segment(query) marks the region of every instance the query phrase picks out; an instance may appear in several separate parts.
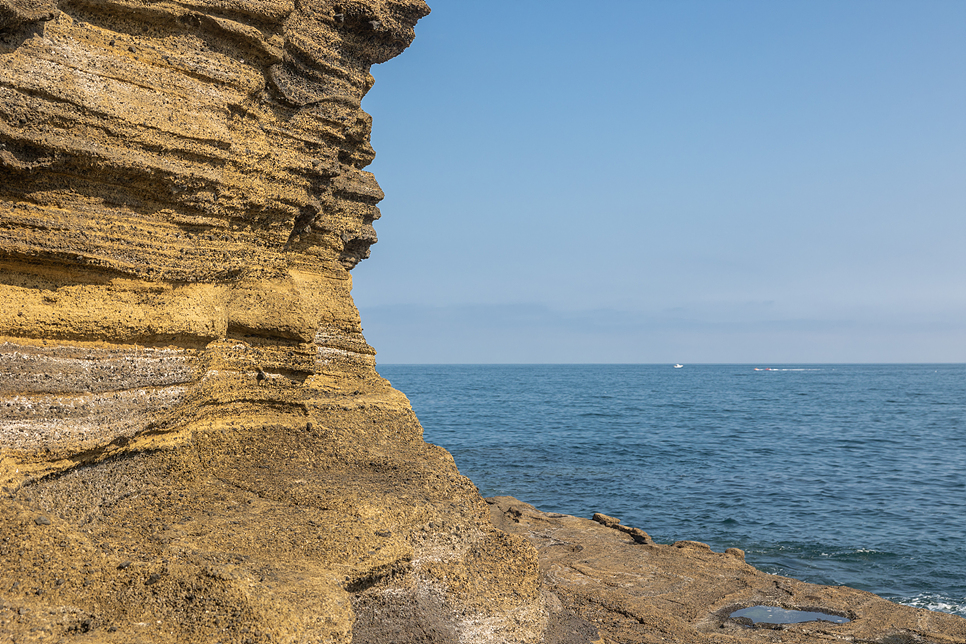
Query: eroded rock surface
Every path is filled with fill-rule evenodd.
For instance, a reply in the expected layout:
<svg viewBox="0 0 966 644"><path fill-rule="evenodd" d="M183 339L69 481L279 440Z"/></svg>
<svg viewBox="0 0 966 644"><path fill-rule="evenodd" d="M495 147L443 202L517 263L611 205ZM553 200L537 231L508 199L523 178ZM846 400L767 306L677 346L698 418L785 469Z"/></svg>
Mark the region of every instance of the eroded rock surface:
<svg viewBox="0 0 966 644"><path fill-rule="evenodd" d="M642 643L682 642L700 644L856 642L871 644L949 644L966 642L966 618L895 604L870 593L846 587L820 586L761 572L744 562L744 552L735 548L719 554L697 540L656 545L641 529L621 526L618 519L599 514L592 520L543 512L512 497L487 498L494 524L507 532L525 537L538 548L541 574L552 622L567 622L570 633L594 629L601 643ZM814 621L795 624L753 626L743 620L728 617L737 610L760 605L823 613L848 618L849 623Z"/></svg>
<svg viewBox="0 0 966 644"><path fill-rule="evenodd" d="M415 0L0 0L0 487L0 641L232 642L539 641L545 625L534 550L523 539L494 530L475 487L458 473L448 452L425 443L406 398L378 376L350 294L350 269L370 252L382 192L371 174L370 119L359 106L372 81L369 69L406 49L427 6Z"/></svg>

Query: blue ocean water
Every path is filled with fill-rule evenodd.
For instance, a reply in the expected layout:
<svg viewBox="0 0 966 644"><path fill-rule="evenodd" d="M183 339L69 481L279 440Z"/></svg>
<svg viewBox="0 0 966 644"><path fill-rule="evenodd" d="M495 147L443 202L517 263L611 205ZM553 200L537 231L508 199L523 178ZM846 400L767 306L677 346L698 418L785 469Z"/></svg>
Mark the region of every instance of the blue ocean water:
<svg viewBox="0 0 966 644"><path fill-rule="evenodd" d="M658 542L692 539L709 543L716 551L738 546L758 569L817 583L862 588L898 602L966 616L966 365L813 365L772 367L767 371L744 365L573 365L380 365L377 370L408 396L424 427L426 440L447 448L484 495L512 495L545 510L588 517L596 511L619 517L624 524L643 528Z"/></svg>

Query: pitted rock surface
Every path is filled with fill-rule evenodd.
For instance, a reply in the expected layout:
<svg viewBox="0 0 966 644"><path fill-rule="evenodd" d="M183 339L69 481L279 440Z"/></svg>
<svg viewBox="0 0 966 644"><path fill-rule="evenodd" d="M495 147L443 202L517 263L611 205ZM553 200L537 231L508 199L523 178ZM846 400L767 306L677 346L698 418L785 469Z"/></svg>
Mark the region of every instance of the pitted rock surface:
<svg viewBox="0 0 966 644"><path fill-rule="evenodd" d="M383 194L371 173L370 118L359 106L373 82L369 67L403 52L428 8L418 0L0 0L0 563L0 641L228 642L343 642L371 640L386 629L465 641L539 641L547 623L537 584L535 552L524 539L496 531L474 486L459 474L448 452L427 443L406 399L377 374L351 295L350 269L368 255Z"/></svg>

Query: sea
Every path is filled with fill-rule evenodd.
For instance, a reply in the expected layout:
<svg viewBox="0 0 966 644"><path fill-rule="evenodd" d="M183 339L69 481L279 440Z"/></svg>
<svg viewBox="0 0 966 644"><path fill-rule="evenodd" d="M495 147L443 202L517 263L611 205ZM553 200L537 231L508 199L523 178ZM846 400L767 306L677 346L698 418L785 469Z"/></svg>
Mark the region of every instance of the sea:
<svg viewBox="0 0 966 644"><path fill-rule="evenodd" d="M596 511L621 518L623 524L644 529L658 542L701 540L718 552L733 546L745 550L747 561L761 570L814 583L857 587L900 603L966 616L966 364L705 365L687 364L678 369L671 365L380 365L377 370L408 396L430 442L445 447L484 496L510 495L547 511L589 517Z"/></svg>

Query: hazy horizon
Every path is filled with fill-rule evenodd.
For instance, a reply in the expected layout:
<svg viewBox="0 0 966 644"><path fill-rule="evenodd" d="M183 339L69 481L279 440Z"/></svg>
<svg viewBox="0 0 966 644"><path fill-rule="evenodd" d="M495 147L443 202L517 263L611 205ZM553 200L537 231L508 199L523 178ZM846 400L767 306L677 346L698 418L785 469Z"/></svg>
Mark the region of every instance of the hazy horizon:
<svg viewBox="0 0 966 644"><path fill-rule="evenodd" d="M892 365L901 366L964 366L966 363L958 362L938 363L890 362L876 363L872 362L840 363L805 362L774 363L744 362L700 362L690 363L610 362L600 363L588 362L566 363L559 362L541 363L522 363L518 362L498 363L491 362L479 363L463 363L459 362L447 363L414 363L384 362L380 361L377 366L492 366L616 366L624 365L629 366L671 366L682 363L682 367L689 366L736 366L759 367L764 368L770 366L786 367L791 366L828 366L832 367L847 366L888 366Z"/></svg>
<svg viewBox="0 0 966 644"><path fill-rule="evenodd" d="M373 115L374 174L386 193L372 256L353 271L355 297L367 338L385 364L944 363L966 363L966 38L966 2L941 1L919 4L875 0L788 2L556 2L551 5L440 0L416 28L416 41L402 56L372 69L377 82L362 106Z"/></svg>

